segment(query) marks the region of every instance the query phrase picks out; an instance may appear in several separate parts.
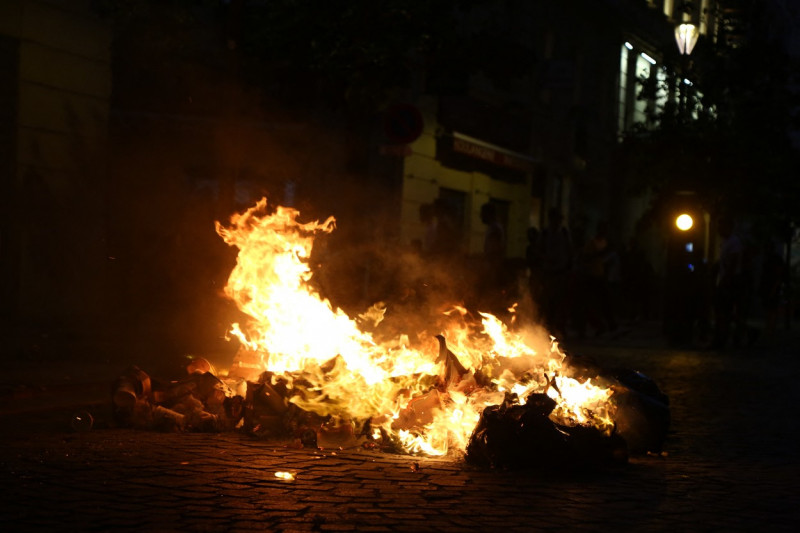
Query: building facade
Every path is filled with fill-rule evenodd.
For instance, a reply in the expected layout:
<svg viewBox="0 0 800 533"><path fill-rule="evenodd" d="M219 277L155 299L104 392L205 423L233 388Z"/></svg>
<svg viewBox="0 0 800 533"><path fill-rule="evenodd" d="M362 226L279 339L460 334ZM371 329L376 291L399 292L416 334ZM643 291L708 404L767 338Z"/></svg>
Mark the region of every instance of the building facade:
<svg viewBox="0 0 800 533"><path fill-rule="evenodd" d="M421 135L411 143L403 162L401 236L406 243L421 239L425 228L419 217L419 207L440 198L450 204L463 231L463 251L473 254L480 252L484 228L479 216L481 206L488 201L499 205L503 224L507 226L507 256L523 257L528 227L541 228L546 222L545 212L554 207L561 209L578 238L589 237L600 222L608 223L619 245L627 242L636 231L637 222L652 201L648 195L630 196L615 175L612 156L622 137L633 130L649 128L665 105L678 103L688 90L698 90L691 80L680 75L685 65L675 42L676 26L687 21L698 27L700 43L715 40L721 23L721 6L712 0L691 3L668 0L531 2L503 14L513 21L507 28L530 52L530 57L502 57L497 60L524 63L524 74L501 89L481 72L472 73L462 95L419 93L413 97L425 121ZM498 14L481 10L464 19L466 25ZM641 89L648 82L657 89L645 95ZM654 244L652 252L657 263L660 244Z"/></svg>
<svg viewBox="0 0 800 533"><path fill-rule="evenodd" d="M105 255L104 192L107 185L108 131L111 85L111 27L93 14L87 2L50 2L31 0L10 0L0 3L0 200L2 207L0 226L0 316L3 325L17 330L35 322L56 329L66 324L89 323L103 314L105 292L103 285L109 258Z"/></svg>

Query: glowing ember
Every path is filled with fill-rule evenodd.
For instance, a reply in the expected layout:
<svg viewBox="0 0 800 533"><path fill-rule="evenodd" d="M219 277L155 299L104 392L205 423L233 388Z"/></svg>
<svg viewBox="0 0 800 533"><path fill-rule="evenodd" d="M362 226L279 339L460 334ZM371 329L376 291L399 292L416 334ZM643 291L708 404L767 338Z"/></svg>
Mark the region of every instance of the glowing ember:
<svg viewBox="0 0 800 533"><path fill-rule="evenodd" d="M373 436L387 435L408 452L441 455L451 450L464 451L484 408L502 403L507 394L516 394L521 404L529 393L546 393L558 403L551 417L563 425L590 425L610 433L613 426L609 389L568 377L563 355L554 339L529 331L514 331L492 314L480 313L480 320L472 319L466 308L454 307L442 316L438 340L432 335L401 335L389 341L378 341L370 332L390 310L377 305L354 320L317 293L309 282L312 274L308 261L316 234L333 232L336 221L299 223L297 210L280 206L270 212L264 198L253 207L232 217L229 227L217 223L217 231L226 243L239 249L237 263L226 285L226 293L249 318L246 324L234 324L230 332L243 343L233 370L251 379L266 370L279 377L291 392L290 400L302 409L340 421L368 421ZM352 436L352 424L339 424L331 435ZM429 338L427 343L412 345L408 338Z"/></svg>

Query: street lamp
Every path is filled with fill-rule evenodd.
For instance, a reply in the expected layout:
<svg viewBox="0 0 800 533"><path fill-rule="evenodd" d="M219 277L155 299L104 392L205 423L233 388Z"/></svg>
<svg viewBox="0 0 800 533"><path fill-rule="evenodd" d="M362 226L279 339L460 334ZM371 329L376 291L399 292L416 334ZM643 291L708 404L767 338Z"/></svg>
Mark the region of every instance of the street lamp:
<svg viewBox="0 0 800 533"><path fill-rule="evenodd" d="M686 213L681 213L675 220L675 224L678 229L684 232L690 230L693 226L694 222L692 216Z"/></svg>
<svg viewBox="0 0 800 533"><path fill-rule="evenodd" d="M699 38L699 30L697 26L689 22L684 22L676 26L675 31L675 37L681 55L690 55Z"/></svg>
<svg viewBox="0 0 800 533"><path fill-rule="evenodd" d="M693 340L695 324L698 317L698 302L702 293L701 264L698 260L700 251L695 246L697 223L693 218L694 209L688 205L694 203L690 198L679 198L675 201L685 204L672 212L671 221L673 228L668 237L666 259L663 328L670 343L687 344Z"/></svg>
<svg viewBox="0 0 800 533"><path fill-rule="evenodd" d="M683 85L691 85L687 78L691 65L689 57L699 38L699 29L695 24L691 23L688 17L688 13L684 13L683 21L675 27L675 37L681 56L681 60L682 64L681 73L684 78L684 82L680 88L679 115L682 120L685 119L686 108L687 88Z"/></svg>

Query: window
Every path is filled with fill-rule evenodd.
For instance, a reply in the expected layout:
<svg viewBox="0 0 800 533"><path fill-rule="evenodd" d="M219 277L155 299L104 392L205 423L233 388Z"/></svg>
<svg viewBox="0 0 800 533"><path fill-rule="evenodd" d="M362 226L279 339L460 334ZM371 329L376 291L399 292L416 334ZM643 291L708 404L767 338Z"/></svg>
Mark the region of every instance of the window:
<svg viewBox="0 0 800 533"><path fill-rule="evenodd" d="M455 241L450 244L456 247L460 246L463 234L464 234L467 215L467 192L441 187L440 186L438 197L434 203L437 213L441 220L446 220L450 234L450 238Z"/></svg>
<svg viewBox="0 0 800 533"><path fill-rule="evenodd" d="M656 108L659 112L663 110L668 98L669 92L667 84L667 76L666 67L662 66L656 69L656 81L657 85L655 102Z"/></svg>
<svg viewBox="0 0 800 533"><path fill-rule="evenodd" d="M632 126L637 124L646 125L652 112L663 109L669 95L667 85L667 74L663 66L658 65L657 60L649 54L639 49L629 42L624 42L620 50L620 65L618 85L618 117L617 124L619 136ZM644 99L640 98L643 80L654 84L655 90L648 93L648 97Z"/></svg>
<svg viewBox="0 0 800 533"><path fill-rule="evenodd" d="M620 57L619 91L618 98L618 133L622 133L626 129L627 105L627 92L628 82L627 84L628 73L629 51L633 48L631 44L627 42L622 47Z"/></svg>
<svg viewBox="0 0 800 533"><path fill-rule="evenodd" d="M673 17L674 4L674 0L664 0L663 5L663 11L665 15L669 18Z"/></svg>
<svg viewBox="0 0 800 533"><path fill-rule="evenodd" d="M650 57L640 54L636 58L635 81L637 84L637 97L639 90L638 82L642 79L650 79L652 72L652 63L646 58ZM644 124L647 120L647 113L650 103L646 100L637 98L634 105L633 118L633 124Z"/></svg>
<svg viewBox="0 0 800 533"><path fill-rule="evenodd" d="M700 19L699 30L702 35L708 35L708 28L710 5L709 7L710 0L702 0L701 2Z"/></svg>

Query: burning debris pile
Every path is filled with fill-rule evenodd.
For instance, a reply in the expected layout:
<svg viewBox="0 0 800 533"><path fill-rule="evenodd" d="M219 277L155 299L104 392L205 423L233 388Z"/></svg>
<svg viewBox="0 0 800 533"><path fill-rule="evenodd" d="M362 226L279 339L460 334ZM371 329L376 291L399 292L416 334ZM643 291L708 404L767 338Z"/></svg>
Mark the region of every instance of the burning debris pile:
<svg viewBox="0 0 800 533"><path fill-rule="evenodd" d="M310 282L312 273L308 262L315 234L333 232L334 221L299 223L297 210L281 207L268 211L266 199L232 218L229 226L216 225L226 243L240 250L225 291L247 317L246 323L232 325L231 332L241 345L229 372L217 373L202 359L192 361L186 378L158 384L138 368L129 369L115 384L113 402L118 423L164 430L223 431L237 429L256 436L287 440L297 446L334 448L357 446L414 454L443 455L450 452L465 453L467 460L479 465L502 467L529 466L534 462L624 463L629 452L660 451L670 419L666 399L648 378L629 372L612 373L586 363L574 364L548 335L522 329L513 330L493 315L479 312L479 319L462 307L452 306L424 330L389 336L380 327L390 309L377 304L354 320L317 293Z"/></svg>

